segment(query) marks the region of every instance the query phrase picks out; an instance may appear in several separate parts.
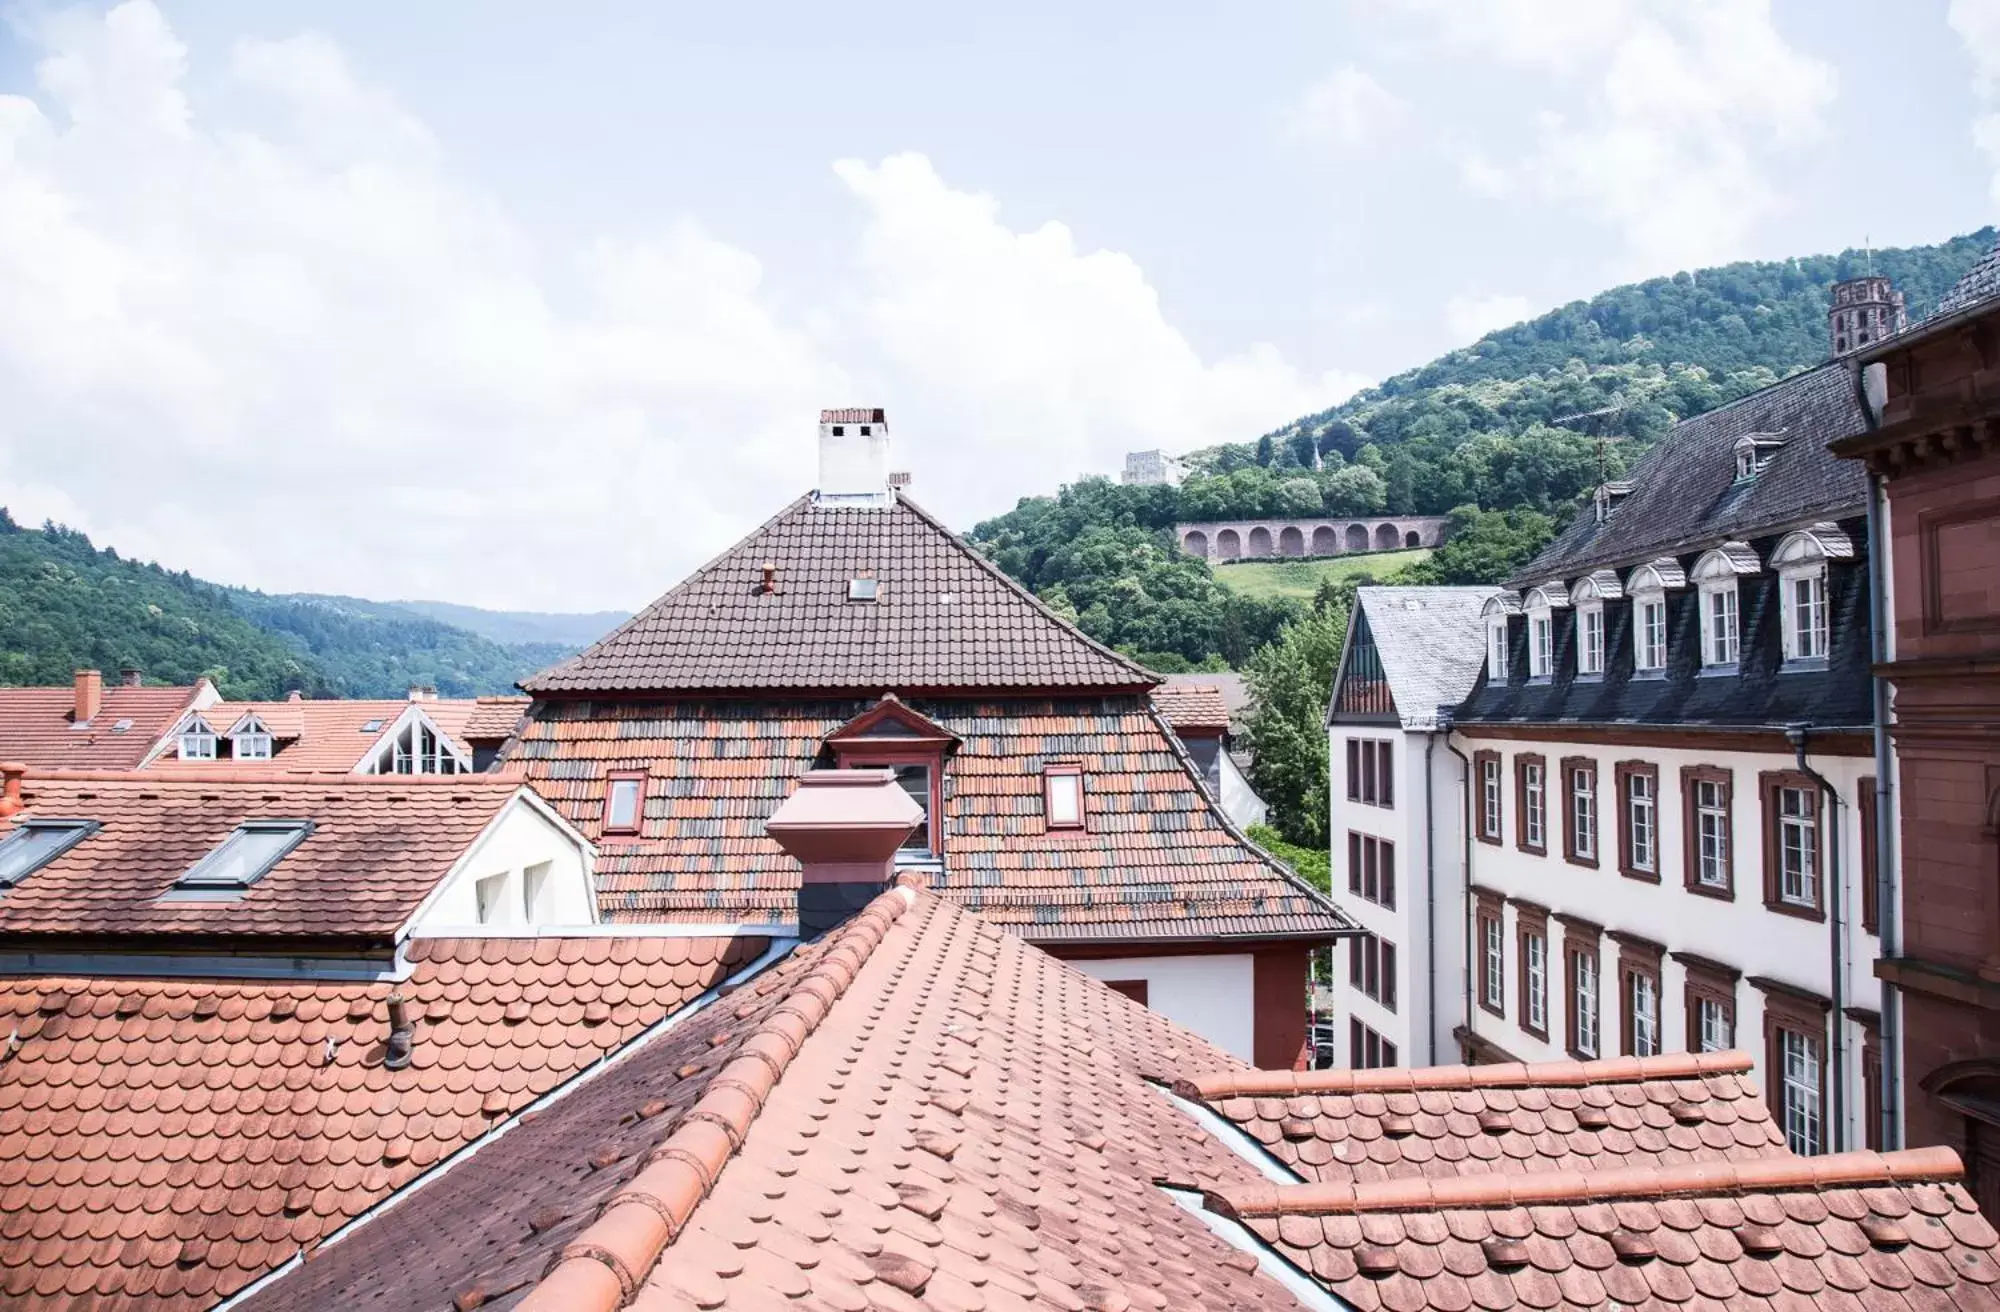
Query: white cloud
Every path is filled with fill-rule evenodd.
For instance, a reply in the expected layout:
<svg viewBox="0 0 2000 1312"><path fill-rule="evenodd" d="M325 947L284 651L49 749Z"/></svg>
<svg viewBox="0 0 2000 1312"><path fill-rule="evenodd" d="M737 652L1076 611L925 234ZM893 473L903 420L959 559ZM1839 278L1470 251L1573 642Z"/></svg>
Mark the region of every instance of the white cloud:
<svg viewBox="0 0 2000 1312"><path fill-rule="evenodd" d="M1309 87L1291 113L1291 129L1305 139L1329 142L1347 148L1376 144L1399 120L1406 109L1402 101L1387 90L1369 73L1350 65L1338 69Z"/></svg>
<svg viewBox="0 0 2000 1312"><path fill-rule="evenodd" d="M1492 199L1504 199L1513 189L1513 177L1505 170L1479 154L1468 155L1460 161L1460 179L1463 186L1472 194Z"/></svg>
<svg viewBox="0 0 2000 1312"><path fill-rule="evenodd" d="M1516 295L1460 295L1449 298L1444 311L1445 322L1455 344L1469 344L1478 340L1492 330L1513 325L1530 317L1534 312L1534 305L1527 298Z"/></svg>
<svg viewBox="0 0 2000 1312"><path fill-rule="evenodd" d="M319 36L239 43L226 66L246 117L212 122L190 108L184 47L149 0L132 0L101 16L65 12L23 32L43 53L30 94L0 95L0 487L19 518L59 517L122 549L227 582L554 608L637 605L813 482L815 413L825 403L887 405L924 501L960 524L1087 469L1114 468L1124 448L1241 439L1343 396L1361 380L1300 372L1264 345L1206 360L1168 321L1142 270L1118 252L1082 250L1059 223L1015 232L989 197L954 190L921 155L837 166L866 220L850 281L814 292L810 314L769 285L759 259L689 218L560 250L539 243L491 196L457 175L427 126Z"/></svg>
<svg viewBox="0 0 2000 1312"><path fill-rule="evenodd" d="M1775 27L1768 0L1502 0L1476 5L1452 5L1443 0L1400 0L1458 42L1542 76L1553 71L1557 88L1576 82L1586 101L1582 113L1543 112L1538 119L1538 148L1522 165L1541 197L1577 203L1623 233L1636 270L1661 272L1739 257L1752 227L1781 208L1785 200L1769 180L1775 158L1820 139L1837 88L1834 69L1790 44ZM1483 172L1465 171L1462 177L1476 191L1492 178Z"/></svg>
<svg viewBox="0 0 2000 1312"><path fill-rule="evenodd" d="M2000 0L1952 0L1947 15L1949 25L1956 32L1972 61L1974 73L1973 86L1982 108L1971 127L1974 142L1995 172L1990 184L1990 196L2000 204Z"/></svg>

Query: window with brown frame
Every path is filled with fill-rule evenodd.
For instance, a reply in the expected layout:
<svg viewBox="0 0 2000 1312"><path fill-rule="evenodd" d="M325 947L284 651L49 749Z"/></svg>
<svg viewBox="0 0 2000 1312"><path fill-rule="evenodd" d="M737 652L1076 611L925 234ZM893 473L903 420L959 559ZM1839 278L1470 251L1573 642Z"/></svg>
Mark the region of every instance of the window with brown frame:
<svg viewBox="0 0 2000 1312"><path fill-rule="evenodd" d="M1399 1053L1396 1045L1356 1019L1350 1019L1350 1066L1356 1069L1371 1069L1397 1066Z"/></svg>
<svg viewBox="0 0 2000 1312"><path fill-rule="evenodd" d="M1878 826L1876 779L1871 776L1860 779L1857 789L1857 811L1859 819L1859 853L1861 914L1860 919L1864 932L1879 935L1879 892L1877 858Z"/></svg>
<svg viewBox="0 0 2000 1312"><path fill-rule="evenodd" d="M1347 796L1350 801L1389 808L1394 806L1393 769L1393 744L1391 740L1351 739L1347 739Z"/></svg>
<svg viewBox="0 0 2000 1312"><path fill-rule="evenodd" d="M1503 789L1501 755L1498 751L1482 750L1474 753L1475 804L1477 813L1476 834L1480 841L1496 845L1502 844L1503 809L1502 804Z"/></svg>
<svg viewBox="0 0 2000 1312"><path fill-rule="evenodd" d="M1758 775L1763 809L1764 900L1767 910L1817 921L1824 919L1822 866L1823 828L1821 820L1822 800L1819 786L1810 776L1798 771L1768 771Z"/></svg>
<svg viewBox="0 0 2000 1312"><path fill-rule="evenodd" d="M1619 824L1619 871L1625 877L1656 883L1660 881L1658 768L1655 764L1641 761L1623 761L1615 766L1615 790Z"/></svg>
<svg viewBox="0 0 2000 1312"><path fill-rule="evenodd" d="M1505 1018L1505 957L1503 904L1499 895L1484 890L1474 889L1477 942L1479 946L1479 1001L1482 1008L1495 1016Z"/></svg>
<svg viewBox="0 0 2000 1312"><path fill-rule="evenodd" d="M1593 868L1598 867L1599 813L1597 798L1597 766L1592 758L1571 757L1562 759L1560 766L1564 820L1564 850L1566 860L1572 864Z"/></svg>
<svg viewBox="0 0 2000 1312"><path fill-rule="evenodd" d="M1395 844L1387 840L1350 831L1348 835L1349 891L1388 909L1396 908Z"/></svg>
<svg viewBox="0 0 2000 1312"><path fill-rule="evenodd" d="M1349 939L1350 983L1353 988L1393 1012L1396 1006L1396 949L1394 944L1373 934L1364 933Z"/></svg>
<svg viewBox="0 0 2000 1312"><path fill-rule="evenodd" d="M1149 981L1142 979L1136 980L1105 980L1106 987L1141 1005L1148 1005Z"/></svg>
<svg viewBox="0 0 2000 1312"><path fill-rule="evenodd" d="M1597 1059L1601 1054L1601 1020L1602 998L1600 927L1588 923L1564 919L1565 1002L1566 1006L1566 1048L1571 1056L1580 1060Z"/></svg>
<svg viewBox="0 0 2000 1312"><path fill-rule="evenodd" d="M1678 952L1672 955L1685 969L1684 997L1686 1022L1686 1050L1690 1052L1726 1051L1736 1047L1736 991L1739 972L1721 963L1691 954Z"/></svg>
<svg viewBox="0 0 2000 1312"><path fill-rule="evenodd" d="M1733 773L1726 769L1705 765L1682 767L1684 886L1691 893L1728 900L1734 897L1734 876Z"/></svg>
<svg viewBox="0 0 2000 1312"><path fill-rule="evenodd" d="M1548 1036L1549 972L1548 912L1544 908L1518 900L1514 901L1517 919L1517 949L1520 962L1520 990L1517 1023L1524 1033L1545 1041Z"/></svg>
<svg viewBox="0 0 2000 1312"><path fill-rule="evenodd" d="M1043 782L1046 828L1051 831L1084 829L1085 825L1084 786L1080 764L1048 764L1043 769Z"/></svg>
<svg viewBox="0 0 2000 1312"><path fill-rule="evenodd" d="M1644 1057L1657 1055L1666 1049L1661 994L1661 966L1664 948L1661 944L1632 935L1615 932L1610 935L1619 947L1619 978L1621 1051L1624 1055Z"/></svg>
<svg viewBox="0 0 2000 1312"><path fill-rule="evenodd" d="M1548 783L1545 758L1538 754L1519 754L1514 759L1517 828L1517 849L1537 855L1545 855L1547 848L1547 799Z"/></svg>
<svg viewBox="0 0 2000 1312"><path fill-rule="evenodd" d="M1815 996L1768 980L1751 979L1763 993L1767 1102L1791 1152L1809 1156L1826 1150L1827 1019L1830 1005Z"/></svg>
<svg viewBox="0 0 2000 1312"><path fill-rule="evenodd" d="M1850 1010L1848 1014L1860 1023L1862 1030L1862 1047L1861 1068L1863 1088L1863 1129L1864 1149L1880 1152L1883 1108L1882 1061L1878 1013L1863 1013Z"/></svg>
<svg viewBox="0 0 2000 1312"><path fill-rule="evenodd" d="M607 784L601 822L601 833L605 835L636 835L642 831L647 777L646 771L616 771L607 775Z"/></svg>

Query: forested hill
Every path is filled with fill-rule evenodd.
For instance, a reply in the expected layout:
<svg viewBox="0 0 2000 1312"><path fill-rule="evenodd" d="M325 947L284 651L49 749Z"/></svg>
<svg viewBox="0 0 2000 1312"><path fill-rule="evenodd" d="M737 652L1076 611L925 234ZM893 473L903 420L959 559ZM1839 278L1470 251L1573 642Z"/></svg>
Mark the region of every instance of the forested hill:
<svg viewBox="0 0 2000 1312"><path fill-rule="evenodd" d="M221 586L98 548L82 533L52 525L37 530L21 528L0 508L0 685L67 683L75 668L137 666L149 681L184 684L206 675L231 698L275 698L295 689L309 696L402 696L412 684L432 685L447 697L511 691L516 680L569 654L574 647L552 643L502 643L395 606L343 598L273 596Z"/></svg>

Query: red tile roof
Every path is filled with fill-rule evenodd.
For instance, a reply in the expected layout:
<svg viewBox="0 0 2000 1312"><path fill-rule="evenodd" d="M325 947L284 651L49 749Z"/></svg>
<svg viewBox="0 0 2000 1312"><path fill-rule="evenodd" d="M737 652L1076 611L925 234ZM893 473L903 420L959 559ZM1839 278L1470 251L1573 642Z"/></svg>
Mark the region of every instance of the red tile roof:
<svg viewBox="0 0 2000 1312"><path fill-rule="evenodd" d="M1204 791L1178 742L1137 693L1057 700L913 699L909 705L960 739L945 768L943 872L937 890L1034 941L1163 941L1223 937L1326 937L1348 926L1341 914L1235 830ZM798 867L763 831L763 823L813 763L823 740L873 702L558 701L542 703L510 749L509 760L549 802L601 846L596 868L602 913L611 920L708 920L739 923L789 922L798 886ZM1087 825L1083 831L1047 831L1041 816L1041 768L1051 759L1083 765ZM643 831L635 840L600 835L607 776L619 769L648 773Z"/></svg>
<svg viewBox="0 0 2000 1312"><path fill-rule="evenodd" d="M313 776L220 771L167 775L148 772L30 775L23 784L24 810L0 830L36 817L94 819L101 827L0 896L0 934L92 937L163 934L388 940L520 788L520 780L483 776ZM163 901L161 896L203 856L217 848L246 819L310 819L315 829L241 896L229 901Z"/></svg>
<svg viewBox="0 0 2000 1312"><path fill-rule="evenodd" d="M104 686L98 713L83 730L74 726L75 693L73 686L0 688L0 761L17 762L36 768L130 769L138 767L161 737L171 731L197 695L198 687L127 685Z"/></svg>
<svg viewBox="0 0 2000 1312"><path fill-rule="evenodd" d="M767 945L756 938L550 938L414 941L412 974L399 985L46 977L0 981L0 1033L19 1037L0 1069L0 1302L12 1309L141 1306L160 1309L205 1308L316 1243L754 959ZM416 1035L410 1066L393 1072L382 1065L391 988L406 996Z"/></svg>
<svg viewBox="0 0 2000 1312"><path fill-rule="evenodd" d="M882 508L820 506L809 496L800 499L592 647L521 684L536 694L687 690L850 691L1137 689L1155 685L1159 678L1100 644L1057 616L927 513L900 496ZM871 576L880 586L875 601L849 601L849 582ZM762 588L766 565L775 568L775 590Z"/></svg>
<svg viewBox="0 0 2000 1312"><path fill-rule="evenodd" d="M1365 1309L1600 1309L1610 1306L1661 1308L2000 1309L2000 1239L1959 1183L1960 1161L1948 1148L1885 1154L1865 1152L1816 1157L1334 1184L1232 1187L1208 1195L1210 1209L1243 1220L1254 1233L1353 1307Z"/></svg>
<svg viewBox="0 0 2000 1312"><path fill-rule="evenodd" d="M1210 1137L1144 1080L1147 1075L1232 1069L1234 1060L1160 1017L935 896L895 890L820 944L760 977L735 1003L695 1015L510 1135L502 1151L480 1153L259 1293L250 1308L518 1306L582 1311L695 1307L1229 1309L1296 1308L1289 1294L1153 1184L1164 1177L1194 1188L1254 1184L1256 1170Z"/></svg>
<svg viewBox="0 0 2000 1312"><path fill-rule="evenodd" d="M459 734L468 742L487 742L503 740L512 735L531 705L530 697L479 697Z"/></svg>
<svg viewBox="0 0 2000 1312"><path fill-rule="evenodd" d="M255 714L276 737L272 759L236 761L232 759L181 761L177 738L152 767L161 771L233 769L264 772L272 770L317 773L349 773L374 751L412 705L418 705L440 732L452 738L461 751L471 756L466 726L482 713L483 699L433 699L415 703L405 699L305 699L262 702L219 702L199 712L206 723L219 735L225 735L246 715Z"/></svg>
<svg viewBox="0 0 2000 1312"><path fill-rule="evenodd" d="M1230 726L1229 712L1221 687L1211 684L1165 683L1151 691L1153 706L1177 733L1226 733Z"/></svg>
<svg viewBox="0 0 2000 1312"><path fill-rule="evenodd" d="M1447 1177L1749 1159L1789 1155L1784 1139L1748 1075L1753 1064L1747 1053L1731 1052L1574 1062L1392 1070L1232 1073L1179 1083L1177 1093L1206 1103L1261 1143L1274 1157L1308 1180L1333 1183L1412 1177Z"/></svg>

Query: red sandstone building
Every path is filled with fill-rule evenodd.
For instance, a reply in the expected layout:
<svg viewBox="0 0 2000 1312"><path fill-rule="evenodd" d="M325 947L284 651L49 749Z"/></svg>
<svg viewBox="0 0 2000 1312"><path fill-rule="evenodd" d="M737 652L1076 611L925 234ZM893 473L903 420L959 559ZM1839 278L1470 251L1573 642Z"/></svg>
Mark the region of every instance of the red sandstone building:
<svg viewBox="0 0 2000 1312"><path fill-rule="evenodd" d="M1864 460L1886 502L1892 600L1878 672L1894 687L1894 747L1899 758L1901 859L1882 868L1900 871L1901 890L1886 889L1885 908L1902 922L1885 926L1880 974L1892 1033L1900 1011L1902 1095L1907 1143L1953 1145L1966 1159L1972 1189L1989 1215L2000 1214L2000 298L2000 248L1995 248L1915 328L1861 350L1857 362L1872 429L1836 445L1840 454Z"/></svg>

